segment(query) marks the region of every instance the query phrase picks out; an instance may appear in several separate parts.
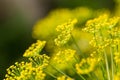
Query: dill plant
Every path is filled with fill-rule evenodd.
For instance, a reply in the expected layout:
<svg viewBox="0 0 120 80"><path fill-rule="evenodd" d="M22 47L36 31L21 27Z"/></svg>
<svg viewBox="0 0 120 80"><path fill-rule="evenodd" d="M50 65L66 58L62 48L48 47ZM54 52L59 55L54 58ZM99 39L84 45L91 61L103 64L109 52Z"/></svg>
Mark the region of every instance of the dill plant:
<svg viewBox="0 0 120 80"><path fill-rule="evenodd" d="M55 33L54 37L52 37L52 40L49 46L54 46L52 53L51 53L45 49L48 44L48 39L45 41L37 40L37 42L32 44L25 52L23 55L27 60L28 61L17 62L13 65L11 66L7 69L7 73L4 80L119 80L120 78L120 46L119 48L120 42L120 31L119 26L120 17L112 17L108 14L103 14L98 17L87 21L84 28L79 30L78 30L77 34L82 32L83 33L89 34L91 37L89 41L89 46L90 44L92 50L90 52L84 53L80 47L79 40L79 35L76 39L76 35L77 36L75 32L79 28L76 28L77 24L79 24L79 18L74 19L69 16L70 19L66 21L65 20L56 27L56 31L52 32L52 34ZM33 36L40 38L39 31L38 23L37 22L37 27L34 28L34 34ZM48 37L48 32L44 35ZM86 34L81 34L84 35Z"/></svg>

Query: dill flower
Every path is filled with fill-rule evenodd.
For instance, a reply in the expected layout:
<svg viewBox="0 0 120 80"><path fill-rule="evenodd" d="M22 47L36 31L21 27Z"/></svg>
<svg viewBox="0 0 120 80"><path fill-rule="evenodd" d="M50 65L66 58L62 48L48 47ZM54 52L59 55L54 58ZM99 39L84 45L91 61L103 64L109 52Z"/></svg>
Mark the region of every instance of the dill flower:
<svg viewBox="0 0 120 80"><path fill-rule="evenodd" d="M93 33L102 32L99 30L103 29L101 30L107 29L105 30L113 28L119 21L120 17L118 17L108 18L110 17L106 14L100 16L99 17L92 20L88 20L86 24L86 28L83 29L83 31L91 33L95 34Z"/></svg>
<svg viewBox="0 0 120 80"><path fill-rule="evenodd" d="M38 67L33 67L32 63L31 62L29 63L22 62L20 63L16 62L15 65L10 66L7 70L7 73L5 77L7 78L4 80L44 80L44 79L46 75L47 74L43 73L43 71L41 67L40 66Z"/></svg>
<svg viewBox="0 0 120 80"><path fill-rule="evenodd" d="M55 45L60 46L65 45L63 44L67 43L71 36L71 31L72 31L75 24L76 22L77 24L77 20L75 18L74 20L70 20L67 22L61 25L58 25L56 29L57 32L58 30L59 34L57 37L56 39L55 37L54 43L55 41Z"/></svg>
<svg viewBox="0 0 120 80"><path fill-rule="evenodd" d="M24 80L22 79L26 80L44 80L44 79L46 75L43 71L41 67L40 66L38 67L33 67L31 62L30 65L26 66L26 68L25 69L21 71L21 75L25 77L21 77L23 78L19 77L20 78L22 78L19 80Z"/></svg>
<svg viewBox="0 0 120 80"><path fill-rule="evenodd" d="M94 37L93 38L89 43L92 47L96 48L98 51L102 51L108 46L112 43L112 39L103 38L98 36Z"/></svg>
<svg viewBox="0 0 120 80"><path fill-rule="evenodd" d="M57 80L75 80L69 77L63 76L62 76L61 77L57 77Z"/></svg>
<svg viewBox="0 0 120 80"><path fill-rule="evenodd" d="M32 62L33 66L35 67L40 66L41 68L45 68L49 63L49 61L50 57L49 57L45 54L41 55L35 56L29 58L29 61Z"/></svg>
<svg viewBox="0 0 120 80"><path fill-rule="evenodd" d="M77 18L79 22L78 25L79 23L79 25L84 23L85 21L94 16L96 16L92 14L93 12L92 10L86 7L78 7L74 9L71 9L73 10L67 8L57 9L50 12L46 17L41 20L37 21L38 22L34 25L33 30L33 37L37 39L45 39L49 40L50 37L56 35L55 30L56 26L65 22L69 20L67 19L72 19Z"/></svg>
<svg viewBox="0 0 120 80"><path fill-rule="evenodd" d="M49 13L46 17L41 20L40 20L34 25L33 30L33 37L39 39L48 39L48 36L50 39L51 35L55 35L56 34L55 31L56 26L63 23L69 19L74 18L71 12L71 10L67 9L56 9L58 10L54 10Z"/></svg>
<svg viewBox="0 0 120 80"><path fill-rule="evenodd" d="M120 53L119 52L115 52L114 55L114 59L116 64L120 63Z"/></svg>
<svg viewBox="0 0 120 80"><path fill-rule="evenodd" d="M112 29L107 32L112 36L117 37L119 37L120 32L120 28L118 27L116 27Z"/></svg>
<svg viewBox="0 0 120 80"><path fill-rule="evenodd" d="M25 52L23 55L25 57L30 57L34 56L39 55L39 54L44 47L46 43L46 41L43 41L37 40L37 42L32 44Z"/></svg>
<svg viewBox="0 0 120 80"><path fill-rule="evenodd" d="M5 80L15 80L19 78L20 77L24 77L22 76L21 75L22 70L26 69L25 68L24 64L25 66L25 62L21 62L21 63L16 62L15 65L11 65L7 70L7 74L5 76Z"/></svg>
<svg viewBox="0 0 120 80"><path fill-rule="evenodd" d="M69 10L65 10L69 15L66 15L70 20L64 23L63 23L61 19L60 24L62 24L58 26L59 21L54 24L56 25L53 25L54 21L58 18L60 17L57 15L61 13L56 12L57 16L58 17L53 17L53 13L51 13L52 17L48 16L49 17L45 19L44 18L42 26L43 25L42 29L39 29L40 26L39 23L42 23L42 21L37 23L34 31L36 38L40 38L41 33L43 38L46 38L46 36L54 35L58 35L57 36L54 40L55 45L56 45L54 50L59 50L53 57L51 60L50 57L45 54L41 55L40 53L44 47L47 41L43 41L37 40L37 42L32 44L25 52L23 55L25 57L30 61L26 62L22 62L20 63L16 62L15 65L10 66L7 70L7 73L5 77L5 80L45 80L51 78L49 79L64 80L70 80L81 79L85 80L90 78L93 79L102 79L107 80L105 79L111 80L115 79L116 80L120 79L119 73L120 71L119 66L120 62L120 58L119 47L120 42L119 37L120 39L120 34L119 27L115 27L117 26L120 19L120 17L114 17L110 18L108 14L104 14L100 16L99 17L88 21L85 26L87 27L82 30L89 33L93 36L93 39L88 43L95 48L92 54L79 55L75 55L76 51L82 52L81 51L77 43L79 43L80 39L81 38L75 34L78 34L76 29L74 34L76 38L75 38L71 35L74 28L74 26L78 25L80 24L76 21L80 19L75 19L74 20L73 12L76 12L75 15L76 13L77 18L80 18L79 13L77 13L77 9L69 12ZM69 46L70 48L74 48L77 50L69 49L64 47L64 51L62 47L70 40L71 36L74 42L70 43L74 46ZM109 69L109 65L107 53L110 53L111 66ZM46 32L49 30L45 29L51 26L52 24L53 26L50 30L50 32ZM56 34L54 30L51 29L58 25L56 29L57 33ZM51 25L46 24L46 20L50 24L51 22ZM60 48L60 50L55 48L56 46ZM43 33L44 31L45 35L45 37L43 37ZM87 15L90 16L87 14L82 14L83 16ZM53 40L48 43L52 44ZM69 75L73 77L75 78L73 78L69 77ZM62 14L63 15L64 15L64 9ZM87 58L84 58L88 56L91 56ZM39 30L42 30L43 28L43 32ZM99 73L101 78L99 78ZM88 77L85 75L88 74ZM67 63L66 64L66 65L63 64ZM43 27L46 26L48 27ZM54 34L49 34L52 33ZM77 59L80 58L82 59ZM62 76L57 76L60 75Z"/></svg>
<svg viewBox="0 0 120 80"><path fill-rule="evenodd" d="M60 51L56 54L54 58L53 58L55 62L59 63L63 63L69 61L73 59L76 51L71 49L65 49L67 50Z"/></svg>
<svg viewBox="0 0 120 80"><path fill-rule="evenodd" d="M106 23L107 19L108 19L108 15L104 14L106 15L99 16L99 17L92 20L88 20L86 24L86 26L83 30L83 31L91 33L95 33L99 31L100 28L102 28L104 23Z"/></svg>
<svg viewBox="0 0 120 80"><path fill-rule="evenodd" d="M93 37L94 38L90 41L90 45L91 45L96 48L98 49L98 51L104 50L105 48L106 47L110 45L116 45L116 43L119 43L119 40L114 38L118 37L119 33L120 33L118 29L117 31L118 28L115 27L119 21L120 19L120 17L115 17L109 18L109 15L105 14L100 16L99 17L92 20L89 20L86 24L86 28L83 29L83 31L90 33L92 33Z"/></svg>
<svg viewBox="0 0 120 80"><path fill-rule="evenodd" d="M97 63L97 60L94 58L88 58L86 59L82 59L81 62L76 64L75 67L78 74L87 74L94 70Z"/></svg>
<svg viewBox="0 0 120 80"><path fill-rule="evenodd" d="M33 70L33 72L36 72L32 74L35 76L34 80L45 80L46 75L41 68L42 67L38 67Z"/></svg>

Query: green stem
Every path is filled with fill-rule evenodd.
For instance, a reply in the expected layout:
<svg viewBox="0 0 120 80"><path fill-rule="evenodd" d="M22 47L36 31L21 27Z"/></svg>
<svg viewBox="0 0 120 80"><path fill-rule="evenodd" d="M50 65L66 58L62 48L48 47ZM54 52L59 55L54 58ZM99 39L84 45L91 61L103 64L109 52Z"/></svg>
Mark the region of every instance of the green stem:
<svg viewBox="0 0 120 80"><path fill-rule="evenodd" d="M104 49L104 55L106 67L107 72L108 80L111 80L110 77L109 65L108 64L107 55Z"/></svg>
<svg viewBox="0 0 120 80"><path fill-rule="evenodd" d="M45 73L56 79L57 77L54 75L46 71L45 72Z"/></svg>
<svg viewBox="0 0 120 80"><path fill-rule="evenodd" d="M57 71L66 76L70 78L69 76L62 71L50 64L51 66L52 67Z"/></svg>
<svg viewBox="0 0 120 80"><path fill-rule="evenodd" d="M66 62L70 67L71 65L72 70L76 73L78 74L79 77L83 79L81 80L86 80L82 75L77 73L74 67L73 65L66 61Z"/></svg>
<svg viewBox="0 0 120 80"><path fill-rule="evenodd" d="M76 42L76 41L71 33L71 37L78 50L81 55L82 53L82 52L77 43Z"/></svg>
<svg viewBox="0 0 120 80"><path fill-rule="evenodd" d="M93 76L97 79L95 80L99 80L95 73L94 72L91 73L92 75Z"/></svg>
<svg viewBox="0 0 120 80"><path fill-rule="evenodd" d="M111 63L112 75L112 80L114 80L114 65L113 56L113 52L111 47L110 46L110 50L111 54L110 52L111 56Z"/></svg>
<svg viewBox="0 0 120 80"><path fill-rule="evenodd" d="M111 62L111 69L112 75L111 80L114 80L114 64L113 53L113 49L111 44L110 46L110 50ZM113 39L113 36L110 34L109 33L110 39ZM111 31L111 29L108 30Z"/></svg>
<svg viewBox="0 0 120 80"><path fill-rule="evenodd" d="M75 62L79 63L79 61L77 57L76 56L75 54L74 57Z"/></svg>
<svg viewBox="0 0 120 80"><path fill-rule="evenodd" d="M90 73L87 74L92 80L93 78Z"/></svg>
<svg viewBox="0 0 120 80"><path fill-rule="evenodd" d="M102 73L104 80L107 80L106 77L105 73L106 75L105 69L102 62L100 62L101 67L100 65L100 67L102 71Z"/></svg>
<svg viewBox="0 0 120 80"><path fill-rule="evenodd" d="M104 55L106 68L107 72L108 80L111 80L110 77L109 65L108 64L107 54L104 48ZM100 31L100 36L103 37L103 34L101 28ZM102 41L105 41L103 39L102 37Z"/></svg>

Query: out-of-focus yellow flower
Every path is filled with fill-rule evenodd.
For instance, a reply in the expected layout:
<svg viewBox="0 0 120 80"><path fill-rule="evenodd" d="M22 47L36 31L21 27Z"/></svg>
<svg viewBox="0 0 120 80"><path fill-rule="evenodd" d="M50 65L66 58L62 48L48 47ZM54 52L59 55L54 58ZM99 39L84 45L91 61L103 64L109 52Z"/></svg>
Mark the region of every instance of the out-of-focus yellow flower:
<svg viewBox="0 0 120 80"><path fill-rule="evenodd" d="M48 16L47 16L41 20L38 21L33 28L33 37L39 39L48 39L49 41L48 37L50 37L54 35L56 35L55 30L56 26L58 26L58 25L63 23L67 21L68 19L72 19L76 18L79 22L78 24L80 25L84 23L85 23L85 21L94 16L93 15L92 13L94 12L92 10L86 7L79 7L72 10L68 9L63 8L65 9L58 9L53 11L48 14ZM80 27L79 25L78 27Z"/></svg>
<svg viewBox="0 0 120 80"><path fill-rule="evenodd" d="M45 39L49 39L47 38L52 36L50 35L55 35L55 27L58 25L63 23L67 21L69 19L74 17L71 17L72 15L70 10L68 9L57 9L59 10L55 10L49 13L49 15L43 19L37 22L33 28L33 37L38 39L42 39L40 38Z"/></svg>
<svg viewBox="0 0 120 80"><path fill-rule="evenodd" d="M62 76L61 77L57 77L57 80L75 80L69 77L63 76Z"/></svg>
<svg viewBox="0 0 120 80"><path fill-rule="evenodd" d="M114 75L114 80L120 80L120 75Z"/></svg>
<svg viewBox="0 0 120 80"><path fill-rule="evenodd" d="M94 70L96 65L97 65L97 60L94 58L88 58L86 59L82 59L80 63L78 63L75 65L77 73L80 74L88 74Z"/></svg>
<svg viewBox="0 0 120 80"><path fill-rule="evenodd" d="M37 40L37 42L32 44L25 52L23 55L25 57L30 57L34 56L39 55L42 49L44 48L46 41L43 41Z"/></svg>
<svg viewBox="0 0 120 80"><path fill-rule="evenodd" d="M116 64L120 64L120 53L119 52L115 52L114 55L115 55L114 58Z"/></svg>

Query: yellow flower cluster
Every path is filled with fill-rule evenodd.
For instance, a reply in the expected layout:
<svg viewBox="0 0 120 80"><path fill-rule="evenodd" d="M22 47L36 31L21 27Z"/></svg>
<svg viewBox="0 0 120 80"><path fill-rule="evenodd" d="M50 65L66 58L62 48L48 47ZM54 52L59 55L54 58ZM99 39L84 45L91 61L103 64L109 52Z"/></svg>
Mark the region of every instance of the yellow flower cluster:
<svg viewBox="0 0 120 80"><path fill-rule="evenodd" d="M25 52L23 55L25 57L29 57L39 55L41 51L44 47L46 43L46 41L43 41L37 40L37 42L32 44Z"/></svg>
<svg viewBox="0 0 120 80"><path fill-rule="evenodd" d="M100 16L99 17L92 20L89 20L86 24L86 28L85 28L82 30L90 33L94 33L92 34L99 32L100 32L101 29L110 29L114 27L119 21L120 17L118 17L108 18L110 17L106 14Z"/></svg>
<svg viewBox="0 0 120 80"><path fill-rule="evenodd" d="M92 20L87 21L86 26L83 30L83 31L91 33L95 33L99 31L100 28L104 27L104 25L106 22L108 18L108 15L104 14L106 15L103 15L99 17Z"/></svg>
<svg viewBox="0 0 120 80"><path fill-rule="evenodd" d="M62 76L61 77L57 77L57 80L75 80L69 77L63 76Z"/></svg>
<svg viewBox="0 0 120 80"><path fill-rule="evenodd" d="M7 70L8 73L5 75L6 79L4 80L14 80L19 78L20 76L21 78L21 71L25 68L24 64L25 66L25 62L21 62L21 63L16 62L15 65L14 67L14 65L10 66ZM23 77L23 76L22 75L22 77Z"/></svg>
<svg viewBox="0 0 120 80"><path fill-rule="evenodd" d="M32 63L28 63L22 62L20 63L16 62L15 65L10 66L7 70L8 73L7 73L5 77L7 78L4 80L44 80L44 79L46 75L47 74L43 73L42 69L40 67L36 67L36 68L32 66Z"/></svg>
<svg viewBox="0 0 120 80"><path fill-rule="evenodd" d="M74 28L74 26L78 25L79 23L76 18L75 20L73 17L72 18L68 18L72 15L70 13L67 18L71 19L69 21L57 26L56 29L56 33L52 35L58 35L54 40L55 41L49 41L52 43L49 43L57 46L53 47L56 49L50 51L57 51L57 53L52 55L50 54L52 58L49 57L45 54L40 54L43 48L45 47L46 41L43 41L37 40L37 42L32 44L25 52L23 55L28 60L25 62L19 62L21 63L16 62L15 65L10 66L7 70L7 73L5 77L5 80L81 80L79 79L86 80L113 80L119 80L120 78L119 74L120 72L119 66L120 62L120 46L119 48L120 42L120 34L119 23L120 17L114 17L110 18L108 14L106 14L102 15L97 18L88 21L85 26L87 26L82 30L89 33L93 36L93 39L88 43L92 46L93 50L92 49L84 54L78 55L80 54L76 54L77 52L80 53L82 48L79 48L80 41L81 41L79 37L75 38L71 35ZM72 45L70 43L71 46L65 44L69 41L71 37L73 37L71 41ZM45 26L45 34L47 37L50 33L46 33L47 31ZM57 19L54 19L50 21L48 17L47 21L51 23L51 21L55 21ZM39 24L35 29L39 32ZM35 34L40 37L39 33L38 33L34 31ZM77 18L80 17L78 12L76 14ZM48 26L48 23L47 25L45 21L42 25L44 25ZM54 30L50 30L51 33L54 33ZM50 52L45 49L45 52L51 53ZM109 67L109 62L111 65L110 69ZM53 36L50 40L53 40ZM99 78L99 73L101 78ZM109 57L108 53L110 53ZM69 14L69 11L65 11L68 12ZM78 34L78 31L77 33L74 34ZM86 52L81 52L83 53L85 53ZM59 13L54 13L57 14ZM56 22L55 25L57 24ZM44 33L44 28L43 31Z"/></svg>
<svg viewBox="0 0 120 80"><path fill-rule="evenodd" d="M103 14L105 15L99 16L99 17L92 20L89 20L86 24L86 28L83 29L83 31L87 32L92 33L93 37L94 38L90 41L90 45L91 45L99 50L102 50L106 47L110 45L115 45L115 43L119 43L119 39L116 39L120 33L117 27L115 27L119 21L120 19L120 17L116 17L110 18L109 17L107 14Z"/></svg>
<svg viewBox="0 0 120 80"><path fill-rule="evenodd" d="M112 29L108 31L107 31L111 36L118 37L120 33L120 28L118 27L116 27Z"/></svg>
<svg viewBox="0 0 120 80"><path fill-rule="evenodd" d="M58 25L56 29L57 32L58 30L59 34L55 40L54 39L55 45L60 46L65 45L63 44L67 43L71 36L71 31L72 31L74 26L77 22L77 20L75 18L74 20L70 20L67 22L61 25Z"/></svg>
<svg viewBox="0 0 120 80"><path fill-rule="evenodd" d="M91 14L93 13L92 10L86 7L78 7L74 9L63 8L61 9L57 9L52 11L45 17L41 20L40 20L34 25L33 30L33 37L37 39L45 39L49 40L49 38L52 38L50 37L56 35L55 30L56 26L65 22L69 19L72 19L77 18L79 22L79 24L83 24L86 20L96 15Z"/></svg>
<svg viewBox="0 0 120 80"><path fill-rule="evenodd" d="M32 62L32 63L34 67L40 66L42 69L46 67L49 63L49 61L50 57L49 57L45 54L41 55L35 56L29 58L29 61Z"/></svg>
<svg viewBox="0 0 120 80"><path fill-rule="evenodd" d="M67 49L66 50L60 51L55 55L54 60L55 62L59 63L63 63L69 61L70 63L70 59L71 61L74 57L76 51L75 50Z"/></svg>
<svg viewBox="0 0 120 80"><path fill-rule="evenodd" d="M34 80L45 80L45 78L46 74L42 72L44 71L40 68L42 67L36 67L38 68L34 68L32 73L33 75L34 76L35 76Z"/></svg>
<svg viewBox="0 0 120 80"><path fill-rule="evenodd" d="M82 59L80 63L78 63L75 65L77 73L80 74L87 74L91 72L95 69L95 67L97 64L97 60L94 58L89 58L85 59Z"/></svg>
<svg viewBox="0 0 120 80"><path fill-rule="evenodd" d="M96 54L103 58L102 64L105 63L107 73L105 74L107 74L107 78L105 78L109 80L111 79L110 74L112 75L112 79L115 77L113 76L117 74L114 74L114 70L115 70L118 71L117 66L120 61L119 56L118 58L119 54L119 50L120 38L119 23L120 17L116 17L108 18L110 17L106 14L100 16L99 17L92 20L89 20L86 24L86 28L83 29L83 31L87 32L92 34L93 38L90 42L89 42L91 46L95 47L98 54ZM111 59L110 57L111 63L111 68L109 68L108 55L107 57L108 53L110 53ZM80 72L82 73L83 71L82 70L80 71L78 67L77 70L78 68L80 74ZM117 68L115 69L114 69L114 65ZM106 77L103 74L104 78ZM79 65L77 64L77 66L81 66ZM104 74L104 70L102 70L103 72Z"/></svg>
<svg viewBox="0 0 120 80"><path fill-rule="evenodd" d="M97 51L101 51L105 49L104 48L108 46L112 43L112 39L103 38L99 37L95 37L88 43L97 49L99 50Z"/></svg>
<svg viewBox="0 0 120 80"><path fill-rule="evenodd" d="M114 58L116 64L120 63L120 53L119 52L115 52L114 55L115 55Z"/></svg>
<svg viewBox="0 0 120 80"><path fill-rule="evenodd" d="M16 62L15 65L10 66L7 70L7 73L5 77L5 80L44 80L46 75L46 73L44 73L44 69L48 66L50 57L49 57L45 54L39 55L41 54L39 54L45 45L46 41L43 41L37 40L37 42L32 44L26 51L23 55L25 57L27 57L28 61L29 62L19 62L21 63Z"/></svg>
<svg viewBox="0 0 120 80"><path fill-rule="evenodd" d="M41 68L42 67L34 67L33 68L32 63L28 63L28 64L25 69L24 68L21 72L21 76L23 77L18 77L21 79L19 80L24 80L22 79L27 80L32 80L32 79L36 80L41 79L39 80L44 80L44 79L46 75L45 72L44 74Z"/></svg>

